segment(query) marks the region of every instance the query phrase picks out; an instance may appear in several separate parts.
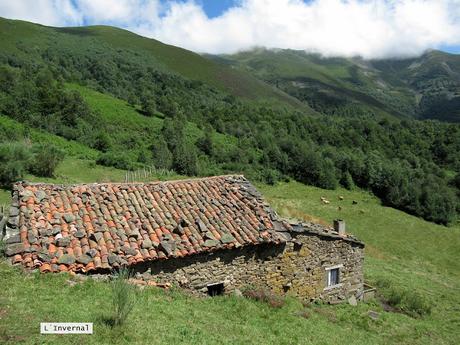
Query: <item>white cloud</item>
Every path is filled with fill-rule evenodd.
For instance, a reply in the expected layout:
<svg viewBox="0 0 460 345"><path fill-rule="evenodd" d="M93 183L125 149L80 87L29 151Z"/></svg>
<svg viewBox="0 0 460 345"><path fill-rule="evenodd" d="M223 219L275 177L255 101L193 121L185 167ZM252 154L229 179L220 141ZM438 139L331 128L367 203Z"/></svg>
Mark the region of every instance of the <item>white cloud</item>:
<svg viewBox="0 0 460 345"><path fill-rule="evenodd" d="M0 16L13 19L20 19L46 25L61 26L69 24L77 25L82 22L82 17L72 4L71 0L35 0L31 1L23 0L0 0Z"/></svg>
<svg viewBox="0 0 460 345"><path fill-rule="evenodd" d="M158 12L161 6L160 1L156 0L79 0L75 2L78 9L82 14L83 12L86 21L92 23L104 23L108 22L115 23L119 23L125 26L129 26L144 22L151 22L153 23L158 21Z"/></svg>
<svg viewBox="0 0 460 345"><path fill-rule="evenodd" d="M349 56L358 55L368 58L407 56L420 54L427 49L447 44L452 45L460 44L460 0L314 0L306 2L299 0L243 0L219 16L211 19L207 17L201 6L193 0L179 1L139 0L56 0L14 1L0 0L0 16L19 18L52 25L111 24L129 29L143 35L155 38L164 42L200 52L215 53L230 53L255 47L302 49L330 56Z"/></svg>

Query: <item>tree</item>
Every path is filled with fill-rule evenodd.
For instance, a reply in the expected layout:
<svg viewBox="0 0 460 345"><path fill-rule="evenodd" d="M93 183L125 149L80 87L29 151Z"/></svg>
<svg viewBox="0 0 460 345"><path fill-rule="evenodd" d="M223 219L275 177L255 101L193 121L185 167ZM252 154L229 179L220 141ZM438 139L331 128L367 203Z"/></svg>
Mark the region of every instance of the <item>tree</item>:
<svg viewBox="0 0 460 345"><path fill-rule="evenodd" d="M143 113L147 116L154 116L156 113L157 112L155 100L151 97L145 96L143 96L141 100L141 106Z"/></svg>
<svg viewBox="0 0 460 345"><path fill-rule="evenodd" d="M171 169L173 161L173 156L169 149L167 144L163 137L161 137L156 140L152 146L152 152L154 164L157 168Z"/></svg>
<svg viewBox="0 0 460 345"><path fill-rule="evenodd" d="M30 154L28 149L24 143L14 142L16 143L6 143L0 144L0 161L2 162L0 165L0 184L4 187L10 188L13 183L22 179L27 171L28 166L30 158Z"/></svg>
<svg viewBox="0 0 460 345"><path fill-rule="evenodd" d="M345 188L348 190L350 190L354 189L355 185L352 177L349 171L344 171L346 172L342 173L342 176L340 180L340 184Z"/></svg>
<svg viewBox="0 0 460 345"><path fill-rule="evenodd" d="M200 138L198 140L196 144L197 147L204 153L209 156L213 156L214 148L212 138L212 130L213 129L208 126L204 129L204 135Z"/></svg>
<svg viewBox="0 0 460 345"><path fill-rule="evenodd" d="M64 158L64 152L59 149L53 145L47 144L40 144L33 147L33 158L30 167L31 172L37 176L46 177L53 177L55 170L59 164Z"/></svg>
<svg viewBox="0 0 460 345"><path fill-rule="evenodd" d="M422 188L421 203L423 217L428 220L446 225L453 221L456 215L456 207L458 200L451 190L440 185L430 178L426 182Z"/></svg>
<svg viewBox="0 0 460 345"><path fill-rule="evenodd" d="M191 176L196 175L198 171L197 162L197 158L195 148L191 146L186 145L184 142L180 142L175 148L173 152L173 167L176 172L180 174Z"/></svg>
<svg viewBox="0 0 460 345"><path fill-rule="evenodd" d="M111 145L111 141L109 136L105 132L101 131L96 135L94 142L92 146L97 150L104 152L106 152L110 149Z"/></svg>
<svg viewBox="0 0 460 345"><path fill-rule="evenodd" d="M165 119L161 132L162 135L167 144L170 151L174 152L175 148L184 140L185 118L182 116L176 116L174 117Z"/></svg>

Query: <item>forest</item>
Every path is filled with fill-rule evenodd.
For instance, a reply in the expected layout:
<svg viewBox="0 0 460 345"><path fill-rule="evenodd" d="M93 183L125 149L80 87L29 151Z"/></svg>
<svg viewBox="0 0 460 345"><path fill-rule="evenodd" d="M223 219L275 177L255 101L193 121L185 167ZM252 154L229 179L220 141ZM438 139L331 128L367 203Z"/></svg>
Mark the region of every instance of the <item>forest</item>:
<svg viewBox="0 0 460 345"><path fill-rule="evenodd" d="M78 53L56 44L32 51L18 44L21 54L10 54L4 50L0 55L0 113L31 128L35 128L81 143L98 151L97 163L124 169L133 169L152 164L159 168L172 169L180 174L192 176L234 172L243 173L250 178L271 184L291 178L303 183L329 189L341 186L350 189L357 187L370 190L385 204L434 222L447 225L457 220L460 212L460 125L429 120L422 121L378 116L370 112L354 111L353 106L335 108L333 114L308 114L294 107L265 104L240 99L219 88L170 72L138 52L120 49L95 42ZM54 167L62 160L64 153L52 145L40 145L28 142L27 137L13 134L0 122L0 156L3 162L0 171L1 185L8 186L29 172L42 176L52 176ZM108 94L125 101L142 116L163 119L162 129L156 133L146 127L145 133L119 133L107 130L101 116L90 107L78 91L69 88L69 84L76 84ZM204 134L191 144L184 133L188 124L195 124ZM217 145L215 139L217 132L235 144L228 146Z"/></svg>

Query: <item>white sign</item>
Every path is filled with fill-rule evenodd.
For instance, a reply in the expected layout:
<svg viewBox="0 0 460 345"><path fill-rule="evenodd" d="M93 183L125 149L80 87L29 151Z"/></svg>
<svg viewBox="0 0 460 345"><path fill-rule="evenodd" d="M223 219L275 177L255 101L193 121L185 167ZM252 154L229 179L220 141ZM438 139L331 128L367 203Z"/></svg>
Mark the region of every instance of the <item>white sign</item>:
<svg viewBox="0 0 460 345"><path fill-rule="evenodd" d="M93 323L40 323L40 333L43 334L93 334Z"/></svg>

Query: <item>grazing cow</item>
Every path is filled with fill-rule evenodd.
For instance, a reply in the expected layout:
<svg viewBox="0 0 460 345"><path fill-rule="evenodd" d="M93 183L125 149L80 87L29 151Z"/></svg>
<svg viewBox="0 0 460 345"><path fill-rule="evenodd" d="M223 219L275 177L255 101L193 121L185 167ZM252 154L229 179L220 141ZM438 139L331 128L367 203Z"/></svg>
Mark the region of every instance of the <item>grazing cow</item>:
<svg viewBox="0 0 460 345"><path fill-rule="evenodd" d="M344 200L344 197L343 196L339 196L339 200L342 201Z"/></svg>
<svg viewBox="0 0 460 345"><path fill-rule="evenodd" d="M352 203L353 205L357 205L359 203L357 201L353 200Z"/></svg>

